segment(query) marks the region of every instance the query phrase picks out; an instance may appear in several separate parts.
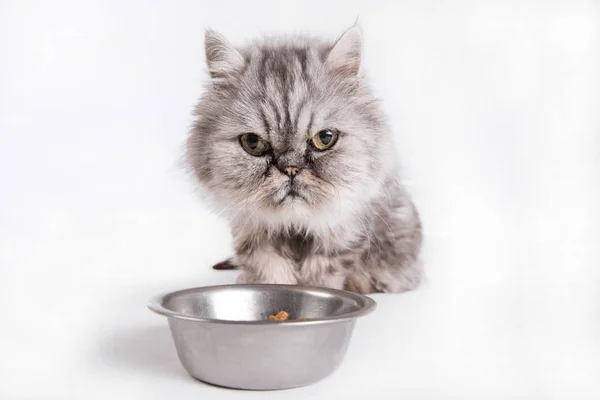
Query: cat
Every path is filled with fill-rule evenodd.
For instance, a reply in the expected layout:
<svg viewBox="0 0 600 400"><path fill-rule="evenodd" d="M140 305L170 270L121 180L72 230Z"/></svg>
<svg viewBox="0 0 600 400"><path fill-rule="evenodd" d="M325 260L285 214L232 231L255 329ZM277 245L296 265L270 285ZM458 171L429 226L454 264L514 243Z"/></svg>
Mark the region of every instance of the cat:
<svg viewBox="0 0 600 400"><path fill-rule="evenodd" d="M394 146L386 120L361 71L362 31L356 22L334 42L304 36L288 39L269 38L236 48L221 34L211 30L205 31L205 51L210 80L195 110L195 121L187 141L187 161L214 209L228 218L233 235L235 252L232 258L216 265L215 269L240 268L237 283L297 284L329 287L366 294L376 292L400 292L416 288L424 275L419 255L422 241L422 229L419 214L406 189L399 181Z"/></svg>

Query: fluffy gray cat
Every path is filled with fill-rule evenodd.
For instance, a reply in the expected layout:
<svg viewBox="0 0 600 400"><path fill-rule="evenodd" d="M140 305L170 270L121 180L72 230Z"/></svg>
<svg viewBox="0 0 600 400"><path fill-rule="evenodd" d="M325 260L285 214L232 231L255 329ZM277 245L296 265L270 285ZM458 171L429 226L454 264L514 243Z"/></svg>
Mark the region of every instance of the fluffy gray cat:
<svg viewBox="0 0 600 400"><path fill-rule="evenodd" d="M233 233L235 252L233 257L214 268L240 268L238 283L304 284L330 287L363 293L404 291L417 287L423 274L419 256L422 238L419 215L404 187L398 181L393 142L386 121L360 71L362 41L360 28L355 24L333 43L310 38L296 38L292 40L267 40L236 49L221 35L213 31L206 31L205 46L210 82L196 109L197 118L187 143L189 163L213 207L228 218Z"/></svg>

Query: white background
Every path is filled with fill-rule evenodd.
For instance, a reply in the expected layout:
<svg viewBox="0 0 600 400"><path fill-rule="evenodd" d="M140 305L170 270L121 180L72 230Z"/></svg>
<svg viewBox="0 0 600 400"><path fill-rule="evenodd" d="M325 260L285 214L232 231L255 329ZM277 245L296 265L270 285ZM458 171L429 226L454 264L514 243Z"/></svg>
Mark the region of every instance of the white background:
<svg viewBox="0 0 600 400"><path fill-rule="evenodd" d="M600 81L600 7L597 2L331 1L5 1L0 2L0 399L155 399L304 398L503 399L600 399ZM364 31L364 67L392 122L406 182L420 207L426 232L425 258L428 280L419 291L400 295L375 295L379 311L358 323L346 360L338 372L314 386L283 392L242 392L211 387L189 378L176 358L165 320L144 308L149 297L168 290L234 281L235 272L213 272L209 266L229 256L231 243L227 227L201 205L192 180L180 169L181 148L191 122L191 111L205 80L203 30L210 25L238 44L262 34L306 32L335 38L358 17Z"/></svg>

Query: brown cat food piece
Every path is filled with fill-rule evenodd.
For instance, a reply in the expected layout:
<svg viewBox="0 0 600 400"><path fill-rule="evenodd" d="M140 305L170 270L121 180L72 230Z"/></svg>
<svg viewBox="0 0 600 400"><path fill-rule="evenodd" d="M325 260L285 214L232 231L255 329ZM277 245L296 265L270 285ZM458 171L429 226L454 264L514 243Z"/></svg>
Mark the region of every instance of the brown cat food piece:
<svg viewBox="0 0 600 400"><path fill-rule="evenodd" d="M269 316L269 320L274 321L283 321L288 320L289 316L289 314L288 313L284 311L281 311L277 313L277 314Z"/></svg>
<svg viewBox="0 0 600 400"><path fill-rule="evenodd" d="M285 321L289 319L289 315L288 313L284 311L281 311L274 315L270 315L268 319L272 321ZM298 317L296 320L298 321L305 320L303 317Z"/></svg>

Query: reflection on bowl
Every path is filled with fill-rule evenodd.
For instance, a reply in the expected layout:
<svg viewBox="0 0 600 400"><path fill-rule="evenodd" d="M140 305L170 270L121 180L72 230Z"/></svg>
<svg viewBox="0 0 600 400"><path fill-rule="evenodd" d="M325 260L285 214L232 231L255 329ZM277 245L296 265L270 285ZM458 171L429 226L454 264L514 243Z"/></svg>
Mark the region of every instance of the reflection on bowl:
<svg viewBox="0 0 600 400"><path fill-rule="evenodd" d="M193 377L211 384L240 389L266 390L299 387L313 383L331 374L341 363L348 347L357 318L373 311L377 304L367 296L333 289L288 285L227 285L195 288L170 293L156 298L150 302L149 309L167 317L179 358L183 366ZM268 316L284 310L290 314L290 321L270 321Z"/></svg>

